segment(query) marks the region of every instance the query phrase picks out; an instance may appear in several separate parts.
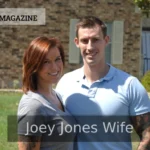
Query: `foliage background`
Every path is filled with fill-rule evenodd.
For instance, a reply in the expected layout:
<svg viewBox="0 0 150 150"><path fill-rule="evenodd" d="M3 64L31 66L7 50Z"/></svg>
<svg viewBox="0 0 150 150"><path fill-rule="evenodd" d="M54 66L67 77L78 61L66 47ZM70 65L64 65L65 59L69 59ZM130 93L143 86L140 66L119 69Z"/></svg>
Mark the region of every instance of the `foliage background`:
<svg viewBox="0 0 150 150"><path fill-rule="evenodd" d="M146 17L150 17L150 0L134 0L134 2L141 10L144 15L146 15Z"/></svg>

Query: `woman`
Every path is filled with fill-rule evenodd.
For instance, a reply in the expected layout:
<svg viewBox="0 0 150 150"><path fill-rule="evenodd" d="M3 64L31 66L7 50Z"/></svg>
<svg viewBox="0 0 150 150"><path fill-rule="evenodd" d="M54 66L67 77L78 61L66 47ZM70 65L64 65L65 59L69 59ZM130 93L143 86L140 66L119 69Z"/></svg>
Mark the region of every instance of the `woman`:
<svg viewBox="0 0 150 150"><path fill-rule="evenodd" d="M58 150L68 150L72 149L72 142L74 138L74 134L70 131L67 130L67 126L71 126L75 123L74 120L65 109L62 104L60 96L53 90L52 85L57 83L61 76L63 70L63 66L65 62L64 53L63 47L57 39L53 38L42 37L38 37L31 42L27 50L25 51L23 59L23 90L24 94L21 99L19 104L18 111L18 146L19 150L53 150L57 149Z"/></svg>

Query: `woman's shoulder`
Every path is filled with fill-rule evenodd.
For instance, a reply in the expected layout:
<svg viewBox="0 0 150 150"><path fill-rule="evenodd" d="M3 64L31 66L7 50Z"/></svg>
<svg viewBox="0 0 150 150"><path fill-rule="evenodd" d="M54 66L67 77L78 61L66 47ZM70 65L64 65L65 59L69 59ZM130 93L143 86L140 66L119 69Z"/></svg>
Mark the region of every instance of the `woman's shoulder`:
<svg viewBox="0 0 150 150"><path fill-rule="evenodd" d="M29 91L29 93L28 91L25 95L24 93L19 103L18 108L18 115L26 114L32 112L37 113L35 112L40 112L43 108L43 107L42 103L38 100L40 98L36 97L36 96L34 92Z"/></svg>

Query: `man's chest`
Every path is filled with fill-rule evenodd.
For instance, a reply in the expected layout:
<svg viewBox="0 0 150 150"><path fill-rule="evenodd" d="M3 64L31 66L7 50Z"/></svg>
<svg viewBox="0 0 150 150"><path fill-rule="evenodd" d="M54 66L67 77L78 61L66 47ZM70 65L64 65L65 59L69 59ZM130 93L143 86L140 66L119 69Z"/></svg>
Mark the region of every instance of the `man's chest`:
<svg viewBox="0 0 150 150"><path fill-rule="evenodd" d="M66 92L64 92L63 100L66 107L73 115L109 115L128 115L129 111L129 103L125 94L126 93L120 93L119 91L117 92L110 89L100 87L86 88L88 87L79 86L75 85L76 87L68 89Z"/></svg>

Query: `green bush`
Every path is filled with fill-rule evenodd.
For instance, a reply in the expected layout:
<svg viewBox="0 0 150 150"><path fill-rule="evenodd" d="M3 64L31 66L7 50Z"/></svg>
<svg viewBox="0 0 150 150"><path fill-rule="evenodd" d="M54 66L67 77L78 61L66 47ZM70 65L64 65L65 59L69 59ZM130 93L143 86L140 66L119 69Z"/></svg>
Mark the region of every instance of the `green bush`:
<svg viewBox="0 0 150 150"><path fill-rule="evenodd" d="M148 71L147 71L141 80L142 83L145 88L149 93L150 91L150 70Z"/></svg>
<svg viewBox="0 0 150 150"><path fill-rule="evenodd" d="M134 3L141 9L142 13L148 17L150 17L149 14L150 16L150 0L134 0Z"/></svg>

